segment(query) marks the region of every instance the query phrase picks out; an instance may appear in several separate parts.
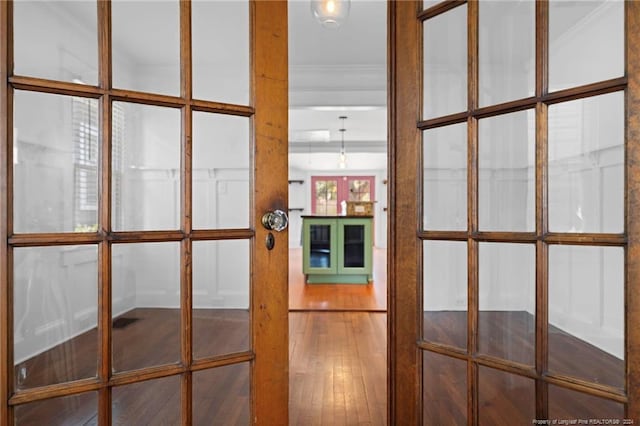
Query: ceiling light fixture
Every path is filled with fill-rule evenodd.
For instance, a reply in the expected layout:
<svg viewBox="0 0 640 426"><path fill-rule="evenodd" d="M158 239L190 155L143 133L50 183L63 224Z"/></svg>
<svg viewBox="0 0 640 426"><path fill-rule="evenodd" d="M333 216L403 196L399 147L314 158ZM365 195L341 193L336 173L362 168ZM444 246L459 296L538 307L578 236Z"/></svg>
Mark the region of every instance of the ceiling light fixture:
<svg viewBox="0 0 640 426"><path fill-rule="evenodd" d="M331 29L339 27L347 19L350 8L350 0L311 0L311 11L315 19L326 28L330 28Z"/></svg>
<svg viewBox="0 0 640 426"><path fill-rule="evenodd" d="M345 169L346 167L346 156L344 139L344 135L346 131L345 125L344 124L344 120L346 120L348 116L340 116L339 119L342 120L341 127L339 130L341 133L341 148L339 156L339 161L338 165L340 169Z"/></svg>

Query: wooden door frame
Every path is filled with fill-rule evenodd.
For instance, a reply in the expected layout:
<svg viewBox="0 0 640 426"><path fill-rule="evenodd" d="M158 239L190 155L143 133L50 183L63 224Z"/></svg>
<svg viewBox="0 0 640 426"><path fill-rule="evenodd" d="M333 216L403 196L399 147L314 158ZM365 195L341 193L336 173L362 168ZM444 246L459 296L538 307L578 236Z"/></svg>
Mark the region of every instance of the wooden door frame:
<svg viewBox="0 0 640 426"><path fill-rule="evenodd" d="M627 237L626 284L626 325L627 341L626 350L628 407L626 416L640 422L640 326L640 258L640 74L640 2L634 1L626 1L626 44L625 48L627 84L626 115L626 209L625 213Z"/></svg>
<svg viewBox="0 0 640 426"><path fill-rule="evenodd" d="M8 265L8 247L6 243L8 238L9 198L7 176L8 172L10 155L8 148L8 143L10 139L8 118L12 116L12 103L9 96L9 89L6 83L13 67L9 63L9 58L13 56L10 52L11 47L10 36L12 29L4 23L10 22L8 18L12 9L10 3L2 1L0 5L0 381L0 426L6 426L10 425L10 412L8 404L12 382L9 378L13 373L13 369L9 369L10 357L8 344L11 333L12 325L9 321L9 310L13 305L8 301L13 299L8 281L8 272L5 266Z"/></svg>
<svg viewBox="0 0 640 426"><path fill-rule="evenodd" d="M416 124L419 120L419 93L418 52L419 44L416 14L418 1L389 1L388 6L388 145L389 192L388 197L389 214L388 221L388 327L388 424L417 425L420 418L418 411L420 393L419 366L419 352L416 342L419 332L418 311L415 300L420 280L418 276L420 266L416 258L419 248L416 233L420 220L418 213L421 209L416 195L421 193L421 185L417 178L419 170L419 133Z"/></svg>
<svg viewBox="0 0 640 426"><path fill-rule="evenodd" d="M421 121L422 63L421 19L441 13L467 1L445 1L423 12L421 1L392 1L388 3L389 163L390 182L389 193L389 240L388 354L389 424L423 425L422 400L422 357L420 348L422 312L421 300L422 264L419 234L422 224L420 195L422 191L421 172L421 137L418 125ZM640 1L626 1L625 28L625 76L618 81L626 85L625 164L626 297L626 394L617 399L627 403L626 417L640 422L640 327L640 249L640 133ZM473 362L475 355L467 356L461 354L460 358L467 361L467 382L472 383L467 392L467 418L470 425L477 424L477 365ZM477 3L469 0L468 49L477 49ZM470 276L468 281L476 283L469 295L469 316L475 315L471 306L477 306L477 276ZM469 91L476 89L477 65L472 55L469 64ZM546 23L548 10L547 2L537 2L536 18ZM546 33L536 36L537 55L542 55L547 49ZM472 219L468 229L477 229L477 199L470 206ZM541 97L547 84L543 73L538 75L536 96ZM477 163L477 153L471 148L468 158L469 170ZM546 344L546 332L536 336L538 351ZM546 405L546 392L537 392L539 410ZM545 371L544 355L537 354L537 371ZM537 385L545 386L556 379L537 376ZM474 336L478 318L469 318L470 336ZM546 299L546 291L538 280L538 298ZM542 203L545 188L537 184L537 197ZM467 190L474 195L476 182L470 177ZM545 153L546 139L538 143L538 155ZM598 391L577 384L575 388L598 395ZM476 258L470 257L468 269L474 275ZM537 215L539 233L547 231L541 229L542 218ZM538 323L547 321L545 315L536 315ZM538 260L538 271L546 268L543 260ZM468 347L475 347L476 343L470 337ZM598 85L594 84L592 96L598 93ZM474 131L470 130L469 139L475 141ZM562 93L571 99L572 90ZM541 108L536 114L545 114L547 109ZM435 344L429 348L437 352ZM467 244L478 244L470 239ZM545 176L538 176L542 183ZM537 241L538 248L544 245ZM475 129L472 122L469 129Z"/></svg>
<svg viewBox="0 0 640 426"><path fill-rule="evenodd" d="M264 244L270 232L260 225L263 213L279 209L288 212L288 6L286 0L272 1L253 1L252 34L252 70L254 93L253 105L255 109L254 122L254 182L260 182L260 188L254 188L254 208L253 225L255 232L252 249L265 251L264 256L254 256L255 262L252 266L252 324L253 346L255 353L252 382L254 424L268 425L275 424L288 424L288 394L289 388L288 307L288 231L274 233L276 243L272 251L267 250ZM272 162L274 157L282 159L285 167L279 167ZM260 399L254 398L259 393Z"/></svg>
<svg viewBox="0 0 640 426"><path fill-rule="evenodd" d="M267 210L286 209L288 201L288 171L272 161L277 157L286 165L288 145L288 74L287 2L281 1L250 1L250 106L225 104L191 99L191 9L188 2L180 1L180 97L174 97L112 88L111 79L111 3L97 1L99 79L97 87L13 75L13 5L11 1L0 1L0 378L0 426L14 425L14 405L51 397L71 395L89 391L98 391L98 418L100 424L111 424L111 386L176 375L181 378L181 408L183 425L192 421L191 390L192 372L237 362L251 362L252 424L288 424L288 232L275 233L275 248L270 252L264 243L268 233L261 225L261 217ZM84 234L30 234L12 235L12 174L13 92L15 88L65 95L75 95L101 99L102 122L99 232ZM11 245L16 244L23 246L54 245L60 244L89 243L99 245L98 314L98 366L97 377L14 393L13 382L13 310ZM180 231L123 232L114 237L110 226L111 162L109 151L111 124L109 111L113 100L170 106L181 110L182 123L181 158L181 208ZM180 364L112 375L110 359L111 333L110 275L111 261L109 245L112 238L127 242L178 240L181 244L181 333ZM191 221L191 127L189 118L192 110L252 117L252 176L261 186L252 188L249 229L193 231ZM194 362L191 349L192 329L191 307L192 303L190 255L192 239L212 240L244 238L250 242L252 255L250 301L252 345L249 351L231 356Z"/></svg>

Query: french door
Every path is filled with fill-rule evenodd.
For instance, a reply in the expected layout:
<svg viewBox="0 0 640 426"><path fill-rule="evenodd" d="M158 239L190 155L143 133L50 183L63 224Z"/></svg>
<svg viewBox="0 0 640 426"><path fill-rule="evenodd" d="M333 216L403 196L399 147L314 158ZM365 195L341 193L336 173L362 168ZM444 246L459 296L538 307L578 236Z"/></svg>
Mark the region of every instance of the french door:
<svg viewBox="0 0 640 426"><path fill-rule="evenodd" d="M640 421L640 332L640 222L637 211L640 206L640 2L630 1L427 1L423 3L406 1L390 3L390 168L391 242L389 338L390 376L390 417L392 424L533 424L562 424L629 424Z"/></svg>
<svg viewBox="0 0 640 426"><path fill-rule="evenodd" d="M288 410L287 234L262 228L263 213L287 207L287 2L239 1L86 1L78 2L1 1L0 6L0 375L0 424L287 424Z"/></svg>

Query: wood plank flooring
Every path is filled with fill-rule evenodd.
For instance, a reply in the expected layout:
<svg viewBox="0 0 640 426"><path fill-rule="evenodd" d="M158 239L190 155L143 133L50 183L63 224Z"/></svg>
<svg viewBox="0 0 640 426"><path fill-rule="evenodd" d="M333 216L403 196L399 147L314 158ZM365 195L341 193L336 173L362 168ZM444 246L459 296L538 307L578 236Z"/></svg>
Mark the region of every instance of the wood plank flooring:
<svg viewBox="0 0 640 426"><path fill-rule="evenodd" d="M433 425L450 424L466 424L467 401L466 397L467 375L466 362L437 354L425 352L423 374L423 399L425 424ZM535 384L533 380L481 366L479 374L479 425L530 424L535 417ZM568 374L597 383L602 383L622 387L624 376L624 361L556 327L549 325L550 352L549 357L550 370L559 373ZM534 361L535 327L535 317L524 311L481 311L479 317L479 351L486 354L531 365ZM549 419L624 419L624 405L549 385ZM450 311L424 312L424 333L429 340L462 348L466 348L466 313Z"/></svg>
<svg viewBox="0 0 640 426"><path fill-rule="evenodd" d="M310 312L310 313L290 313L290 395L289 408L291 425L386 425L387 412L386 373L386 314L361 312Z"/></svg>
<svg viewBox="0 0 640 426"><path fill-rule="evenodd" d="M351 311L374 311L387 312L387 280L386 261L387 249L373 248L374 280L371 284L306 284L302 270L302 248L290 249L289 270L289 306L292 311L304 310Z"/></svg>
<svg viewBox="0 0 640 426"><path fill-rule="evenodd" d="M291 425L386 425L386 314L361 312L290 313L290 399ZM179 341L177 331L180 311L171 309L134 309L123 316L138 319L123 328L114 329L114 363L122 370L156 365L174 361ZM249 369L247 363L193 373L194 425L243 425L249 423ZM180 424L180 379L174 376L115 388L112 393L113 423L117 425L160 424ZM16 366L16 375L23 366L28 373L21 383L24 389L73 379L96 376L96 332L89 331ZM194 336L194 342L200 342L200 353L210 355L247 348L246 312L233 310L195 310L194 315L194 332L199 329L201 336ZM19 406L16 410L17 425L95 425L97 418L97 397L95 392Z"/></svg>
<svg viewBox="0 0 640 426"><path fill-rule="evenodd" d="M113 329L113 364L117 372L178 362L180 345L179 324L180 313L178 309L138 308L120 316L136 320L124 327ZM195 425L244 425L249 423L249 363L244 363L193 373L193 404ZM112 407L113 425L180 424L180 377L172 376L136 384L114 387L112 393ZM83 378L95 377L97 369L97 333L94 329L40 354L17 365L15 374L24 389ZM193 316L194 342L194 357L203 357L249 350L249 316L247 310L217 309L194 309ZM97 400L95 392L29 404L16 408L17 425L94 425L97 420ZM22 369L27 372L20 378Z"/></svg>
<svg viewBox="0 0 640 426"><path fill-rule="evenodd" d="M290 425L385 425L387 420L386 399L386 314L373 312L290 312L290 408ZM249 362L193 373L193 416L195 425L244 425L249 423ZM466 362L424 351L423 387L424 419L427 425L466 424ZM180 424L180 377L171 377L112 388L113 424ZM125 315L139 319L120 329L114 329L114 338L121 348L138 344L136 351L144 351L144 357L132 357L129 349L113 351L116 365L156 365L174 357L172 347L180 347L176 332L162 332L163 326L175 331L179 311L167 309L135 309ZM534 407L533 380L482 367L479 371L479 425L530 424ZM96 370L95 332L88 332L16 366L16 375L23 364L27 366L27 375L21 383L25 387L93 375ZM617 381L624 366L622 361L556 328L549 328L556 350L549 357L559 371L606 383ZM482 312L480 326L483 352L522 359L532 350L532 321L527 312ZM16 411L17 425L95 425L97 417L97 393L79 395L18 406ZM198 310L194 314L194 325L198 321L202 353L211 354L247 347L246 311ZM624 405L560 388L549 386L550 418L624 418ZM454 343L459 339L446 333L452 330L463 330L466 316L460 313L440 312L425 314L425 324L438 341ZM137 359L133 364L118 359L123 356Z"/></svg>
<svg viewBox="0 0 640 426"><path fill-rule="evenodd" d="M624 361L556 327L549 325L549 370L557 373L566 374L593 382L624 388ZM535 343L535 317L525 311L481 311L479 315L478 338L479 352L524 364L534 365ZM424 333L427 340L466 349L466 313L458 311L424 312Z"/></svg>

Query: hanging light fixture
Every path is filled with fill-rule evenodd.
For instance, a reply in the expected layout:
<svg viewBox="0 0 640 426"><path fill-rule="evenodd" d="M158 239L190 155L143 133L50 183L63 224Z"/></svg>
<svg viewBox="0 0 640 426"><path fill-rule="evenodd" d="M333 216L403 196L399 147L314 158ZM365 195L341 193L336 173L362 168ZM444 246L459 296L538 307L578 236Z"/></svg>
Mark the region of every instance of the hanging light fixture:
<svg viewBox="0 0 640 426"><path fill-rule="evenodd" d="M346 120L348 116L340 116L339 119L342 120L341 127L339 130L341 133L341 147L339 157L339 161L338 165L340 169L345 169L346 167L346 156L344 139L344 135L346 131L345 125L344 124L344 120Z"/></svg>
<svg viewBox="0 0 640 426"><path fill-rule="evenodd" d="M311 0L311 11L316 20L326 28L336 28L346 21L350 8L350 0Z"/></svg>

